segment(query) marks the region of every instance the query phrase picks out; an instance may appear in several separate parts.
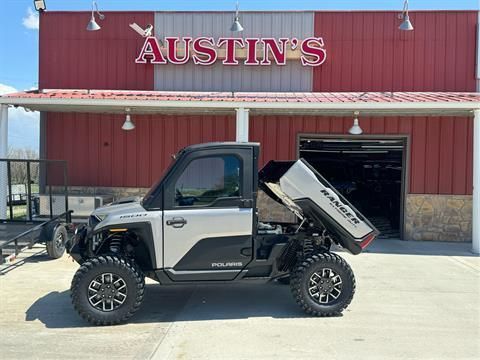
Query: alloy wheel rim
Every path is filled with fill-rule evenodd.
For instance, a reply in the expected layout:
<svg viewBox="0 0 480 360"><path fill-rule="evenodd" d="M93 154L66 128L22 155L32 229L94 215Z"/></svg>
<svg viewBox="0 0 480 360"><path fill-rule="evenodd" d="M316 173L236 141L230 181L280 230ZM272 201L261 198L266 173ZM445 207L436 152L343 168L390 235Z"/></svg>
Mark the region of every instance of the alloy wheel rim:
<svg viewBox="0 0 480 360"><path fill-rule="evenodd" d="M308 291L313 300L323 305L327 305L332 303L338 299L342 292L343 283L341 278L339 274L335 273L331 268L323 268L318 272L314 272L310 277L308 284Z"/></svg>
<svg viewBox="0 0 480 360"><path fill-rule="evenodd" d="M125 280L117 274L109 273L103 273L94 278L90 283L88 289L88 299L90 304L97 309L104 312L109 312L118 309L125 301L127 297L127 286Z"/></svg>

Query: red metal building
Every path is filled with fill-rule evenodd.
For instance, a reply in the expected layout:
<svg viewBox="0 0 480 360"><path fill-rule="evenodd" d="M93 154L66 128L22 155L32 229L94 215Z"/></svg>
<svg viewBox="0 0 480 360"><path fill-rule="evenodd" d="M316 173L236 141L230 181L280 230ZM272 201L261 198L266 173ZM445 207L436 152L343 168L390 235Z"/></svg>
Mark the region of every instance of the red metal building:
<svg viewBox="0 0 480 360"><path fill-rule="evenodd" d="M477 88L476 66L478 13L473 11L418 11L410 14L415 31L399 31L398 12L246 12L241 15L246 33L234 36L228 31L231 13L107 12L100 31L92 32L83 31L90 15L84 12L44 12L40 18L40 55L39 89L67 89L149 91L199 91L301 93L319 92L380 93L420 92L426 93L475 92ZM349 136L353 114L304 113L299 114L287 111L279 113L251 113L249 120L249 140L262 143L261 160L263 164L272 159L294 159L303 155L302 151L316 151L332 140L338 145L362 139L375 142L393 140L402 142L400 210L399 231L405 238L443 240L468 240L472 239L473 119L464 113L387 113L358 115L363 135ZM70 182L80 192L94 187L98 193L133 192L132 188L147 188L159 177L170 162L171 155L184 146L202 142L236 140L236 114L216 112L141 114L133 116L136 130L122 131L125 114L81 112L44 112L42 116L42 150L45 158L68 160ZM183 65L151 63L155 53L144 63L137 63L146 40L130 28L131 23L154 25L154 35L167 44L167 37L190 38L209 37L216 39L224 37L288 39L293 45L294 39L321 38L326 57L319 66L303 66L292 44L284 66L273 61L267 66L229 66L221 63L224 47L218 46L219 61L207 66L196 65L191 59ZM272 50L263 59L275 58ZM352 159L342 158L341 162L350 164ZM310 149L312 142L319 142L314 150Z"/></svg>

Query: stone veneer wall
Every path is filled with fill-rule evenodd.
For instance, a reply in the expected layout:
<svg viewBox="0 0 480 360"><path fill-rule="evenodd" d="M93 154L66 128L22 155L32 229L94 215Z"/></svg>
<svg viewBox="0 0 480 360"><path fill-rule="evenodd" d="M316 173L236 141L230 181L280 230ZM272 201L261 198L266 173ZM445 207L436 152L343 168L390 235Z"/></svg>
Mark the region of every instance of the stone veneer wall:
<svg viewBox="0 0 480 360"><path fill-rule="evenodd" d="M269 221L289 223L296 223L296 217L284 206L278 203L265 194L263 191L259 190L257 199L258 217L260 221Z"/></svg>
<svg viewBox="0 0 480 360"><path fill-rule="evenodd" d="M409 194L406 196L405 219L405 240L412 240L457 241L463 241L467 242L472 240L472 196L456 195L435 195Z"/></svg>

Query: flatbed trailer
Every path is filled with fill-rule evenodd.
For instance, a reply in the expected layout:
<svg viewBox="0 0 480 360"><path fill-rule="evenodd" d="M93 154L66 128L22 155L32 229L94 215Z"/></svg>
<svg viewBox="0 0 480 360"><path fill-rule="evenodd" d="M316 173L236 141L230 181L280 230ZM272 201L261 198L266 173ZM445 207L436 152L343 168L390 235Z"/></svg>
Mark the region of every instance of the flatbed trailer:
<svg viewBox="0 0 480 360"><path fill-rule="evenodd" d="M61 239L59 238L65 234L62 229L66 229L67 237L72 227L71 220L71 210L60 215L44 221L38 221L27 223L14 222L10 223L6 222L0 223L0 265L7 265L14 261L22 251L32 248L34 244L41 243L46 245ZM64 251L64 245L68 238L62 238L63 245L59 242L55 244L56 250L55 254L58 255ZM49 255L55 258L58 256L52 256L49 250ZM57 240L55 235L60 236Z"/></svg>
<svg viewBox="0 0 480 360"><path fill-rule="evenodd" d="M0 159L0 265L6 265L15 260L20 253L38 243L45 244L49 257L58 258L64 254L66 242L73 227L71 219L73 212L69 210L68 203L67 166L65 161L24 159ZM24 203L20 204L15 199L13 189L22 185L25 189Z"/></svg>

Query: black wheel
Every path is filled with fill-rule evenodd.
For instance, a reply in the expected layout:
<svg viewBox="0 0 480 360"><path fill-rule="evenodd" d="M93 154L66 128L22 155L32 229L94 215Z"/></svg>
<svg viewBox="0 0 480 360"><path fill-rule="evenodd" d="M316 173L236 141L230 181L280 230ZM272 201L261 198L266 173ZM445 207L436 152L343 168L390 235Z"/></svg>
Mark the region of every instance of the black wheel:
<svg viewBox="0 0 480 360"><path fill-rule="evenodd" d="M65 246L67 239L67 231L64 225L58 225L52 233L50 241L46 241L46 247L48 255L52 258L57 259L62 257L65 252Z"/></svg>
<svg viewBox="0 0 480 360"><path fill-rule="evenodd" d="M292 274L290 282L292 292L296 301L306 313L316 316L333 316L338 315L345 309L346 309L352 300L355 292L355 279L352 270L342 257L332 253L320 253L307 258L302 263L297 266Z"/></svg>
<svg viewBox="0 0 480 360"><path fill-rule="evenodd" d="M121 257L113 256L100 256L86 261L77 271L72 281L71 288L71 295L73 306L82 318L95 325L112 325L124 322L128 319L139 309L144 297L145 285L143 273L134 262Z"/></svg>

